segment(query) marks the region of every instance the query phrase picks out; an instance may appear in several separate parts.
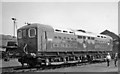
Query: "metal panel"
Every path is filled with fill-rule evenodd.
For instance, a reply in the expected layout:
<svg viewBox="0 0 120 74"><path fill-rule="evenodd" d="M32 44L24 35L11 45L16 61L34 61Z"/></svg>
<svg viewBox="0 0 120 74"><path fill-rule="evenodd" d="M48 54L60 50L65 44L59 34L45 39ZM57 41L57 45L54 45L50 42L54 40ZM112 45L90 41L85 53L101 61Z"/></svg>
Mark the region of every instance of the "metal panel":
<svg viewBox="0 0 120 74"><path fill-rule="evenodd" d="M42 31L41 41L42 43L42 51L46 51L46 46L47 48L46 43L46 31Z"/></svg>
<svg viewBox="0 0 120 74"><path fill-rule="evenodd" d="M38 51L41 51L42 47L40 46L42 45L41 40L41 36L42 30L37 27L38 31L37 34L38 38L37 43L38 47Z"/></svg>

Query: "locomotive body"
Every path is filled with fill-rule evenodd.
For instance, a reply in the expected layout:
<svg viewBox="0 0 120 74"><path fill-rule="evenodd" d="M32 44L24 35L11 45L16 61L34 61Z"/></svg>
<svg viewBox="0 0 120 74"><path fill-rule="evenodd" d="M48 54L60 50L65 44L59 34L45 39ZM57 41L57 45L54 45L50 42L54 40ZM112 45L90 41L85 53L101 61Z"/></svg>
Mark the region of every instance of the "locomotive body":
<svg viewBox="0 0 120 74"><path fill-rule="evenodd" d="M32 66L38 64L46 64L44 65L54 64L52 63L56 64L55 62L57 62L57 64L63 63L71 63L83 61L87 60L87 62L90 58L90 60L97 59L104 59L106 53L112 51L112 38L108 36L99 34L96 34L79 31L75 31L62 29L56 29L50 26L46 25L38 24L39 23L34 23L22 27L17 30L18 42L18 49L21 55L20 59L19 57L19 61L22 64L26 63Z"/></svg>

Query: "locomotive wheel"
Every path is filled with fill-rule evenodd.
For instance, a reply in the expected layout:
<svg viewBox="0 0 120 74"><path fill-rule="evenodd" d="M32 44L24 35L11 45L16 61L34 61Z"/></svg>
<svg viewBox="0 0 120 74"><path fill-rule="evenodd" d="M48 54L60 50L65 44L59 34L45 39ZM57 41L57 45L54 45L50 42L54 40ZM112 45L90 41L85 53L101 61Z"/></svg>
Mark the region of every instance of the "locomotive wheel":
<svg viewBox="0 0 120 74"><path fill-rule="evenodd" d="M34 67L38 64L33 60L30 60L32 61L28 62L28 66L30 67Z"/></svg>
<svg viewBox="0 0 120 74"><path fill-rule="evenodd" d="M6 62L11 60L9 58L5 58L4 61L6 61Z"/></svg>
<svg viewBox="0 0 120 74"><path fill-rule="evenodd" d="M19 62L21 63L22 67L24 67L24 59L23 58L19 58L18 61Z"/></svg>
<svg viewBox="0 0 120 74"><path fill-rule="evenodd" d="M30 67L35 67L38 63L36 58L29 58L28 57L27 62Z"/></svg>
<svg viewBox="0 0 120 74"><path fill-rule="evenodd" d="M91 63L93 59L91 55L87 55L87 59L89 63L90 62Z"/></svg>
<svg viewBox="0 0 120 74"><path fill-rule="evenodd" d="M28 66L31 67L35 67L35 64L33 63L29 63Z"/></svg>
<svg viewBox="0 0 120 74"><path fill-rule="evenodd" d="M45 61L46 66L50 65L48 64L50 63L48 58L46 58Z"/></svg>
<svg viewBox="0 0 120 74"><path fill-rule="evenodd" d="M63 58L64 63L67 63L66 57Z"/></svg>

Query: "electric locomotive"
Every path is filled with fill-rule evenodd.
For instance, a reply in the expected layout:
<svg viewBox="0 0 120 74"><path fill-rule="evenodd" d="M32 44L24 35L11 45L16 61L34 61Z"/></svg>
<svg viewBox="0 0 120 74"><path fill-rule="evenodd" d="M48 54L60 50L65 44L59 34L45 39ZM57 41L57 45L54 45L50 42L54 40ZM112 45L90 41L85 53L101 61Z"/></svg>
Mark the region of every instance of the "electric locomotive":
<svg viewBox="0 0 120 74"><path fill-rule="evenodd" d="M90 33L84 31L78 30L74 30L60 29L54 28L48 25L46 25L35 23L31 23L33 24L29 24L22 27L17 30L18 49L18 50L21 56L18 60L23 66L25 62L26 63L30 66L41 65L55 65L69 63L76 63L80 62L98 60L98 59L103 60L105 57L106 53L111 52L112 50L112 38L108 36L100 34L96 34Z"/></svg>

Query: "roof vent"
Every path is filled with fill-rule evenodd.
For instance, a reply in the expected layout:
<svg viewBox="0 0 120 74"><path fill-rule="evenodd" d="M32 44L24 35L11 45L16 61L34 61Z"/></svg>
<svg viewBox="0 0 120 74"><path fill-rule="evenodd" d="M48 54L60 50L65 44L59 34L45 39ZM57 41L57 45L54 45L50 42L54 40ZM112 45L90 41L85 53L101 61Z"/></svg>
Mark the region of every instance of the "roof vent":
<svg viewBox="0 0 120 74"><path fill-rule="evenodd" d="M86 33L86 31L84 30L76 30L79 31Z"/></svg>
<svg viewBox="0 0 120 74"><path fill-rule="evenodd" d="M30 25L31 25L31 23L25 22L25 24Z"/></svg>

